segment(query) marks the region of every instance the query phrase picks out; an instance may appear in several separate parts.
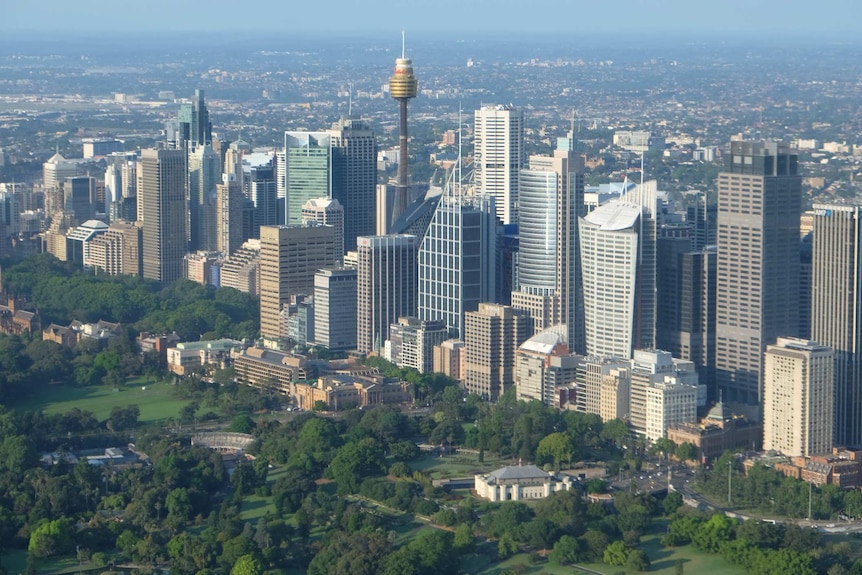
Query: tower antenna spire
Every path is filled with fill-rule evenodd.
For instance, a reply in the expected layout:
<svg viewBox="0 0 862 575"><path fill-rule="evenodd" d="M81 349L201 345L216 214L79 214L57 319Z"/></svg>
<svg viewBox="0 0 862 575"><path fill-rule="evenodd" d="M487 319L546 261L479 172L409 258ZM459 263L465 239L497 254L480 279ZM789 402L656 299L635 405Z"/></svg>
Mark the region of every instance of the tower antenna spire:
<svg viewBox="0 0 862 575"><path fill-rule="evenodd" d="M402 53L401 58L404 59L406 58L405 41L405 31L403 30L401 31L402 37Z"/></svg>
<svg viewBox="0 0 862 575"><path fill-rule="evenodd" d="M352 90L353 86L352 82L350 82L348 90L349 90L348 97L349 95L348 108L348 116L349 118L352 114Z"/></svg>

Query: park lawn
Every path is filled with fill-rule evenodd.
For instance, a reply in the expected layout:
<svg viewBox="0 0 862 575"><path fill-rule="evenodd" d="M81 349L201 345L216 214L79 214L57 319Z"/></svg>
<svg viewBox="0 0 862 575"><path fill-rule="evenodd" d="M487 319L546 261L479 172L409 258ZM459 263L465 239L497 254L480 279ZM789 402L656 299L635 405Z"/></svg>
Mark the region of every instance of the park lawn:
<svg viewBox="0 0 862 575"><path fill-rule="evenodd" d="M470 454L461 454L441 456L428 454L407 463L412 470L426 471L432 479L445 479L459 477L469 477L478 472L488 472L510 463L509 460L485 457L484 463L479 463L478 456Z"/></svg>
<svg viewBox="0 0 862 575"><path fill-rule="evenodd" d="M276 512L274 501L272 496L261 496L253 494L247 495L242 498L240 518L244 521L255 523L262 517L266 516L268 512L274 516ZM267 485L272 487L278 479L282 477L286 472L287 466L278 466L270 469L267 474Z"/></svg>
<svg viewBox="0 0 862 575"><path fill-rule="evenodd" d="M19 403L15 406L18 411L33 411L42 410L48 414L64 413L75 408L92 412L99 421L107 420L113 407L123 408L133 404L138 406L140 410L139 422L146 424L178 417L180 410L190 401L174 399L171 395L171 384L166 381L155 381L151 378L138 377L129 379L117 392L112 386L105 385L82 387L67 385L52 385L38 398Z"/></svg>
<svg viewBox="0 0 862 575"><path fill-rule="evenodd" d="M67 555L67 556L38 559L34 562L37 573L57 574L70 573L78 572L79 568L78 561L75 555ZM27 550L16 549L8 551L0 555L0 564L6 573L17 575L25 571L27 563ZM84 563L82 567L82 571L97 569L107 570L107 567L95 567L90 563Z"/></svg>
<svg viewBox="0 0 862 575"><path fill-rule="evenodd" d="M660 534L651 534L642 538L639 548L646 552L651 562L649 573L657 573L667 575L675 574L676 561L683 560L684 572L688 574L731 575L743 575L747 572L744 568L732 565L726 561L718 554L710 554L699 551L690 545L679 547L665 547L660 544ZM586 567L607 575L623 572L629 575L635 575L636 571L620 567L614 567L602 564L587 564Z"/></svg>

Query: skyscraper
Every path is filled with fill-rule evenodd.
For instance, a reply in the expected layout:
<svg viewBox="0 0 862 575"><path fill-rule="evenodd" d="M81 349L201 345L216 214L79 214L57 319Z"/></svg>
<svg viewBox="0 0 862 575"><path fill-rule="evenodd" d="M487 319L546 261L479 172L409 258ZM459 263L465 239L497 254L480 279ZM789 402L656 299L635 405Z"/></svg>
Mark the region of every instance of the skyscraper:
<svg viewBox="0 0 862 575"><path fill-rule="evenodd" d="M389 326L402 316L411 316L416 314L417 256L418 243L415 236L405 235L359 237L357 241L358 274L357 297L357 349L363 353L380 350L389 336Z"/></svg>
<svg viewBox="0 0 862 575"><path fill-rule="evenodd" d="M282 308L289 303L291 297L300 294L311 294L314 286L314 276L318 269L335 266L335 230L330 226L322 226L314 224L305 226L260 226L260 304L261 334L268 344L275 346L287 335L282 332L280 319Z"/></svg>
<svg viewBox="0 0 862 575"><path fill-rule="evenodd" d="M185 150L167 150L145 149L141 153L138 194L142 208L138 215L143 222L142 243L142 262L143 276L166 284L183 277L183 258L187 251L187 167Z"/></svg>
<svg viewBox="0 0 862 575"><path fill-rule="evenodd" d="M332 197L332 154L331 135L326 132L285 132L285 166L286 206L285 221L288 225L301 223L302 206L310 199L321 197Z"/></svg>
<svg viewBox="0 0 862 575"><path fill-rule="evenodd" d="M463 336L464 313L478 309L480 302L493 302L496 291L496 264L498 229L497 220L494 214L494 199L490 196L460 196L449 191L441 198L421 245L419 252L419 286L418 317L424 321L443 320L454 338Z"/></svg>
<svg viewBox="0 0 862 575"><path fill-rule="evenodd" d="M390 79L390 95L399 102L400 113L399 118L399 152L397 188L394 206L389 222L395 222L407 206L410 201L408 190L409 186L408 168L409 164L408 145L408 126L407 119L408 101L417 96L418 88L418 82L413 73L412 60L406 58L403 31L402 33L402 51L401 58L396 59L394 72Z"/></svg>
<svg viewBox="0 0 862 575"><path fill-rule="evenodd" d="M181 105L178 115L179 127L179 133L177 137L178 148L183 149L187 147L196 147L197 145L212 144L212 125L209 118L209 113L205 101L203 90L196 89L192 102Z"/></svg>
<svg viewBox="0 0 862 575"><path fill-rule="evenodd" d="M718 177L718 243L716 329L716 383L725 401L756 405L762 400L761 370L765 346L780 337L795 336L799 328L798 312L799 260L799 231L801 204L801 179L797 172L797 157L787 146L774 142L755 142L733 141L723 170Z"/></svg>
<svg viewBox="0 0 862 575"><path fill-rule="evenodd" d="M496 401L507 391L514 386L517 372L516 353L519 347L527 338L527 319L526 314L511 307L490 303L479 303L478 310L465 312L464 338L465 344L464 385L468 393L475 393L489 401Z"/></svg>
<svg viewBox="0 0 862 575"><path fill-rule="evenodd" d="M833 407L834 357L831 348L810 341L793 338L778 338L776 344L768 345L764 356L763 416L764 432L763 449L778 451L787 456L805 456L828 453L832 448L833 426Z"/></svg>
<svg viewBox="0 0 862 575"><path fill-rule="evenodd" d="M622 199L609 202L599 207L580 219L580 239L585 318L586 354L630 358L634 350L652 348L655 344L655 297L656 273L655 236L656 232L655 211L655 181L650 181L637 187Z"/></svg>
<svg viewBox="0 0 862 575"><path fill-rule="evenodd" d="M673 357L694 362L700 375L700 383L706 387L708 395L714 399L718 399L714 386L716 266L717 250L715 246L697 251L690 251L690 239L660 238L658 252L658 274L656 336L656 348L672 353Z"/></svg>
<svg viewBox="0 0 862 575"><path fill-rule="evenodd" d="M836 445L851 446L862 446L862 324L859 320L862 307L862 204L814 204L812 271L811 335L814 341L832 347L835 357L835 390L834 440Z"/></svg>
<svg viewBox="0 0 862 575"><path fill-rule="evenodd" d="M511 106L493 105L485 105L475 112L474 141L474 174L477 193L492 195L495 199L497 217L505 224L518 223L518 185L519 171L525 163L524 134L524 121L523 112Z"/></svg>
<svg viewBox="0 0 862 575"><path fill-rule="evenodd" d="M273 166L258 166L251 169L249 180L249 193L248 198L253 202L255 210L255 223L257 228L264 225L278 225L278 208L276 184ZM260 231L253 231L253 237L257 237Z"/></svg>
<svg viewBox="0 0 862 575"><path fill-rule="evenodd" d="M356 117L347 117L334 124L330 131L333 150L332 181L331 197L337 200L344 209L344 250L355 250L357 237L374 235L376 227L375 216L376 171L377 149L375 134L368 123Z"/></svg>
<svg viewBox="0 0 862 575"><path fill-rule="evenodd" d="M330 350L350 350L356 348L357 326L357 270L353 268L331 268L318 270L314 277L314 309L315 343Z"/></svg>
<svg viewBox="0 0 862 575"><path fill-rule="evenodd" d="M200 250L213 251L217 249L216 226L216 187L222 180L222 169L219 155L215 153L210 144L196 144L194 148L189 148L188 154L189 180L188 203L189 209L189 251L195 251Z"/></svg>
<svg viewBox="0 0 862 575"><path fill-rule="evenodd" d="M72 214L77 224L80 225L89 220L93 219L96 214L96 183L94 178L86 176L79 176L77 177L67 178L62 184L64 199L64 209L67 213Z"/></svg>
<svg viewBox="0 0 862 575"><path fill-rule="evenodd" d="M519 180L519 244L518 291L511 294L513 308L528 310L533 320L533 331L537 332L557 324L567 325L567 345L572 349L584 350L583 306L578 231L578 218L586 215L583 200L583 177L580 159L570 152L558 150L553 157L531 156L528 167L521 170Z"/></svg>
<svg viewBox="0 0 862 575"><path fill-rule="evenodd" d="M344 232L345 210L337 199L323 197L310 199L302 207L302 223L315 222L321 225L327 225L335 228L337 257L336 265L340 265L343 260L344 248Z"/></svg>
<svg viewBox="0 0 862 575"><path fill-rule="evenodd" d="M216 185L215 209L216 217L215 249L226 256L233 254L243 244L242 229L242 210L243 198L242 191L238 182L231 180L226 175L224 183Z"/></svg>

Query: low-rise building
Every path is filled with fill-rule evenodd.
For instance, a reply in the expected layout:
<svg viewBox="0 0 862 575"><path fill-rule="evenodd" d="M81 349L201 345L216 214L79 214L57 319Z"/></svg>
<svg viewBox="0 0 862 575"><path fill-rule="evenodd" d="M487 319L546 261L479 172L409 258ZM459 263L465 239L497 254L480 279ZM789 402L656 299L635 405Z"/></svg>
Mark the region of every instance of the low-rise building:
<svg viewBox="0 0 862 575"><path fill-rule="evenodd" d="M713 461L722 455L726 450L738 451L759 450L762 437L762 426L757 422L751 421L743 415L734 414L724 403L718 402L699 423L689 422L682 422L668 427L666 437L678 445L685 443L689 443L697 448L700 459L704 462Z"/></svg>
<svg viewBox="0 0 862 575"><path fill-rule="evenodd" d="M291 393L300 409L313 409L316 402L323 401L329 410L337 411L351 407L363 407L375 405L406 403L413 400L413 384L401 380L385 377L379 374L361 376L351 375L329 375L320 377L314 384L294 383L291 387Z"/></svg>
<svg viewBox="0 0 862 575"><path fill-rule="evenodd" d="M269 349L252 347L244 350L234 357L234 368L236 376L238 382L260 388L276 390L284 394L291 394L291 384L297 381L305 381L309 376L309 364L305 357Z"/></svg>
<svg viewBox="0 0 862 575"><path fill-rule="evenodd" d="M549 473L533 465L506 466L486 474L476 474L474 480L474 488L477 496L487 499L493 502L510 500L515 501L546 498L553 492L564 490L571 490L575 480L568 476L557 476Z"/></svg>
<svg viewBox="0 0 862 575"><path fill-rule="evenodd" d="M178 343L175 347L168 349L166 355L168 370L178 375L185 375L203 366L214 365L220 368L228 367L233 353L237 353L245 347L243 342L230 339L218 339L220 340Z"/></svg>

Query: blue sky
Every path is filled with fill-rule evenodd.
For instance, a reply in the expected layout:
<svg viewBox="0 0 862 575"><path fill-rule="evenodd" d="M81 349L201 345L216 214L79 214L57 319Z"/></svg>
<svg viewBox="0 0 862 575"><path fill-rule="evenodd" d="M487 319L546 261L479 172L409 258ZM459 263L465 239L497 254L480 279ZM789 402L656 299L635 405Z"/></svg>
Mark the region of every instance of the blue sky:
<svg viewBox="0 0 862 575"><path fill-rule="evenodd" d="M607 2L600 0L255 0L248 2L237 0L0 0L0 31L106 30L125 31L224 30L245 31L250 30L366 32L384 30L481 32L520 31L527 33L619 34L636 32L720 35L756 34L761 33L824 37L837 41L854 40L862 17L862 1L858 0L782 0L618 0Z"/></svg>

